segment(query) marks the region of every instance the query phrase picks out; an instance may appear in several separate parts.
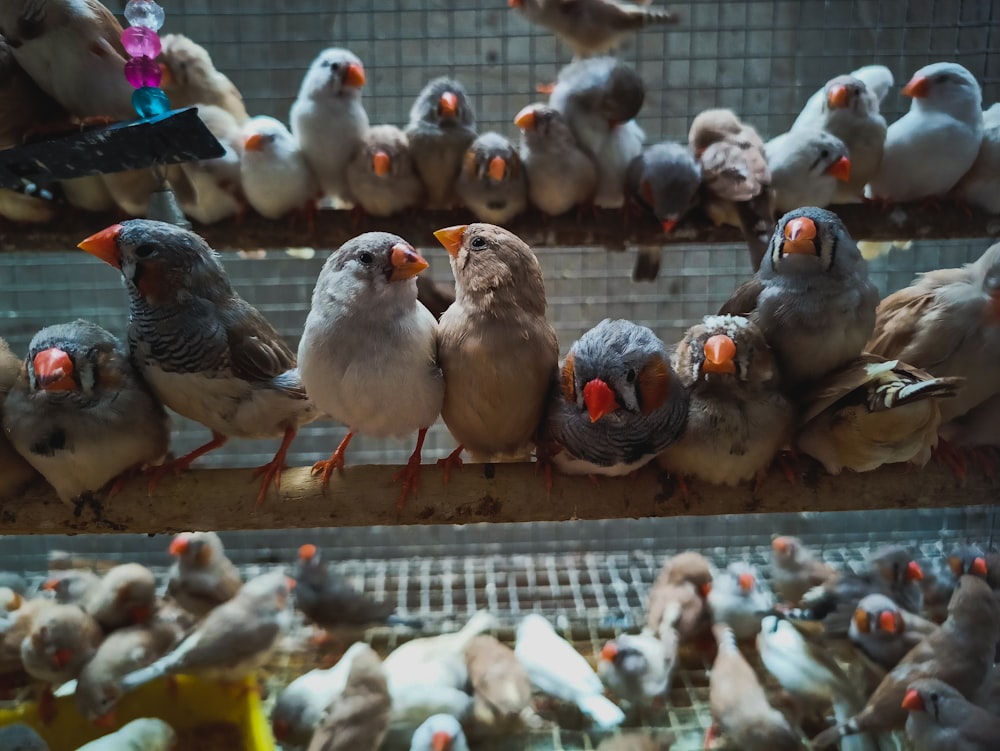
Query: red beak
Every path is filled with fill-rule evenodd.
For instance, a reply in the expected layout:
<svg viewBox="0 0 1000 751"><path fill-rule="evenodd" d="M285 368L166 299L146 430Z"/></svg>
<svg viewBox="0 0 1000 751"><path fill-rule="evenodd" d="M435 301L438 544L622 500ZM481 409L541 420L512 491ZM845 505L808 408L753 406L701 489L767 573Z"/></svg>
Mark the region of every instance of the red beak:
<svg viewBox="0 0 1000 751"><path fill-rule="evenodd" d="M906 692L901 706L910 711L925 711L925 707L922 699L919 693L915 689L911 689Z"/></svg>
<svg viewBox="0 0 1000 751"><path fill-rule="evenodd" d="M924 578L924 574L919 564L915 561L910 561L907 567L906 577L907 581L919 581Z"/></svg>
<svg viewBox="0 0 1000 751"><path fill-rule="evenodd" d="M78 247L114 267L121 270L121 255L117 244L117 240L123 228L122 224L114 224L90 236L79 243Z"/></svg>
<svg viewBox="0 0 1000 751"><path fill-rule="evenodd" d="M583 393L584 400L592 423L596 422L619 407L613 392L607 384L601 379L593 379L584 386Z"/></svg>
<svg viewBox="0 0 1000 751"><path fill-rule="evenodd" d="M39 388L48 391L77 390L77 386L73 376L74 369L72 361L67 353L57 348L49 348L38 353L33 360L33 364L36 380Z"/></svg>

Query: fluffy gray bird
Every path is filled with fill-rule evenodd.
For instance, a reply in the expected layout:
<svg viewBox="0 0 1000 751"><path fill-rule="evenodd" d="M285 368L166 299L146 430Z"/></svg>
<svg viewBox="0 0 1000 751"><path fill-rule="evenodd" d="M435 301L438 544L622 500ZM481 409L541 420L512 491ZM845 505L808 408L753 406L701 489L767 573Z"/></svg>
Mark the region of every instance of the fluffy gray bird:
<svg viewBox="0 0 1000 751"><path fill-rule="evenodd" d="M465 152L476 138L476 121L474 109L463 85L456 80L446 77L439 77L428 82L418 95L410 111L409 122L405 129L415 167L426 189L425 207L431 209L451 208L455 202L454 185L460 171Z"/></svg>
<svg viewBox="0 0 1000 751"><path fill-rule="evenodd" d="M682 434L687 419L688 393L669 364L669 355L664 344L651 330L630 321L605 319L575 342L561 365L558 388L553 388L543 428L542 446L557 468L569 474L625 475L647 463Z"/></svg>
<svg viewBox="0 0 1000 751"><path fill-rule="evenodd" d="M0 728L0 747L6 751L50 751L49 746L39 734L29 725L22 723L14 723Z"/></svg>
<svg viewBox="0 0 1000 751"><path fill-rule="evenodd" d="M291 132L295 136L325 195L331 198L349 201L346 177L347 166L360 146L369 127L368 116L361 101L361 90L366 81L364 69L360 59L347 49L329 48L322 51L314 60L304 78L297 98L290 111Z"/></svg>
<svg viewBox="0 0 1000 751"><path fill-rule="evenodd" d="M372 649L360 652L353 658L343 691L333 702L318 726L306 751L376 751L380 746L388 730L390 717L391 700L385 671L382 662Z"/></svg>
<svg viewBox="0 0 1000 751"><path fill-rule="evenodd" d="M833 580L837 575L836 570L824 562L798 538L786 535L775 537L771 544L772 552L771 585L778 597L784 602L793 605L799 604L803 595L814 587Z"/></svg>
<svg viewBox="0 0 1000 751"><path fill-rule="evenodd" d="M974 164L978 154L983 134L983 123L981 87L973 75L958 63L938 62L924 67L917 71L902 91L913 99L910 110L888 128L880 167L868 185L871 197L897 202L942 196L952 189Z"/></svg>
<svg viewBox="0 0 1000 751"><path fill-rule="evenodd" d="M701 179L701 168L688 147L674 142L663 142L647 148L629 164L625 177L627 193L643 208L655 216L665 234L669 234L683 217L697 202ZM642 246L633 276L636 281L654 279L658 273L661 250L659 246Z"/></svg>
<svg viewBox="0 0 1000 751"><path fill-rule="evenodd" d="M528 197L535 208L551 216L559 215L579 205L592 202L597 186L597 171L592 159L580 148L571 129L560 112L543 104L533 104L525 107L515 116L514 121L521 131L520 156L527 172L528 182Z"/></svg>
<svg viewBox="0 0 1000 751"><path fill-rule="evenodd" d="M599 207L617 208L623 206L626 169L633 159L641 154L644 134L634 119L641 109L645 96L644 84L636 71L624 63L611 57L599 57L581 60L565 66L560 72L555 86L550 94L549 105L564 116L580 147L596 164L598 179L595 203Z"/></svg>
<svg viewBox="0 0 1000 751"><path fill-rule="evenodd" d="M363 139L362 144L347 167L346 177L349 191L354 201L367 213L373 216L387 216L418 206L423 196L423 185L415 170L407 136L401 129L391 125L378 125L370 128Z"/></svg>
<svg viewBox="0 0 1000 751"><path fill-rule="evenodd" d="M516 148L505 136L491 131L479 135L466 152L461 170L456 182L456 191L466 207L470 209L480 221L502 225L525 210L527 203L527 176Z"/></svg>
<svg viewBox="0 0 1000 751"><path fill-rule="evenodd" d="M148 621L152 616L156 608L156 581L151 571L143 565L136 563L124 563L112 568L103 576L98 584L89 591L82 603L83 609L100 623L107 633L119 628Z"/></svg>
<svg viewBox="0 0 1000 751"><path fill-rule="evenodd" d="M75 322L53 325L39 331L32 339L26 359L3 407L3 426L12 445L52 485L63 502L69 504L82 494L97 491L124 472L160 462L168 450L169 422L165 412L136 371L118 339L98 325L80 319Z"/></svg>
<svg viewBox="0 0 1000 751"><path fill-rule="evenodd" d="M333 470L344 466L344 451L355 433L384 437L404 438L417 431L417 445L401 475L404 484L397 504L401 509L411 491L416 492L419 478L421 450L428 428L438 417L444 397L444 382L437 359L437 320L417 299L416 276L429 265L405 239L388 233L370 232L351 239L330 255L319 275L298 350L302 380L312 399L325 413L348 426L348 433L329 460L315 463L313 473L321 473L324 488Z"/></svg>
<svg viewBox="0 0 1000 751"><path fill-rule="evenodd" d="M446 714L436 714L424 721L414 732L411 740L410 751L470 751L462 726L454 716Z"/></svg>
<svg viewBox="0 0 1000 751"><path fill-rule="evenodd" d="M532 689L529 676L511 648L490 635L480 634L470 641L465 650L466 666L474 696L473 715L478 723L496 733L513 732L520 728L522 719L533 721L538 719L530 708Z"/></svg>
<svg viewBox="0 0 1000 751"><path fill-rule="evenodd" d="M261 503L272 481L278 487L286 453L300 425L318 417L303 388L293 353L266 319L235 292L216 254L200 236L171 224L146 220L132 220L106 228L80 243L79 247L121 271L130 299L129 339L131 358L164 405L211 428L213 440L157 470L152 485L166 472L183 472L197 458L223 445L230 436L256 438L283 435L283 441L272 461L255 471L263 477L257 502Z"/></svg>
<svg viewBox="0 0 1000 751"><path fill-rule="evenodd" d="M47 592L52 592L55 602L62 604L75 604L82 605L91 591L99 585L101 578L90 570L72 569L50 577L40 585L40 589Z"/></svg>
<svg viewBox="0 0 1000 751"><path fill-rule="evenodd" d="M984 133L978 154L972 166L951 192L954 197L991 214L1000 214L1000 156L1000 103L996 103L983 113Z"/></svg>
<svg viewBox="0 0 1000 751"><path fill-rule="evenodd" d="M906 734L916 751L990 751L995 748L1000 736L1000 718L971 703L956 689L943 681L935 679L921 679L911 683L901 705L909 712L905 725Z"/></svg>
<svg viewBox="0 0 1000 751"><path fill-rule="evenodd" d="M75 678L83 667L93 656L104 637L103 631L97 621L76 605L51 604L41 609L30 622L30 629L20 645L21 660L25 671L33 677L56 686Z"/></svg>
<svg viewBox="0 0 1000 751"><path fill-rule="evenodd" d="M242 126L243 152L240 164L241 184L248 203L258 213L267 218L277 220L294 211L306 213L312 210L320 193L318 182L297 140L283 123L269 116L256 116Z"/></svg>
<svg viewBox="0 0 1000 751"><path fill-rule="evenodd" d="M234 598L212 610L174 650L147 666L128 674L121 679L122 692L126 693L164 675L183 673L196 673L210 679L238 681L267 661L279 638L287 630L291 619L286 607L290 586L283 571L274 571L249 580Z"/></svg>
<svg viewBox="0 0 1000 751"><path fill-rule="evenodd" d="M915 615L905 611L886 594L874 593L865 596L858 601L851 619L848 636L852 644L868 658L886 670L891 670L907 652L933 631L936 626Z"/></svg>
<svg viewBox="0 0 1000 751"><path fill-rule="evenodd" d="M748 319L738 316L706 316L703 321L691 327L672 351L671 363L682 383L690 391L687 425L680 438L659 455L659 463L666 470L681 476L690 475L714 484L732 485L754 478L769 467L775 455L791 438L795 410L780 388L781 375L774 357L760 329ZM741 639L742 630L731 622Z"/></svg>
<svg viewBox="0 0 1000 751"><path fill-rule="evenodd" d="M616 47L623 34L648 27L675 24L681 20L676 13L664 9L648 7L648 0L635 3L623 2L619 0L577 0L571 3L564 0L509 0L509 5L533 23L546 27L571 47L577 57L604 53Z"/></svg>
<svg viewBox="0 0 1000 751"><path fill-rule="evenodd" d="M176 558L170 570L166 593L184 610L198 617L202 617L219 605L233 598L243 584L239 571L226 555L222 541L215 532L187 532L176 535L169 547L169 553Z"/></svg>
<svg viewBox="0 0 1000 751"><path fill-rule="evenodd" d="M756 276L741 286L721 309L720 314L748 315L762 330L778 361L785 385L796 386L816 380L858 357L872 333L879 296L876 286L869 280L866 264L839 217L824 209L806 207L785 214L777 224L766 255Z"/></svg>
<svg viewBox="0 0 1000 751"><path fill-rule="evenodd" d="M764 586L763 579L755 567L744 561L732 561L725 570L713 577L713 585L707 599L714 621L729 624L738 640L748 640L759 634L762 615L773 608L773 596Z"/></svg>
<svg viewBox="0 0 1000 751"><path fill-rule="evenodd" d="M669 643L647 627L638 634L622 634L613 640L606 642L601 651L598 663L598 674L614 696L631 704L641 710L662 706L669 692L678 660L676 638Z"/></svg>
<svg viewBox="0 0 1000 751"><path fill-rule="evenodd" d="M846 183L850 178L852 167L848 147L836 136L822 129L799 128L782 134L764 144L771 176L771 188L773 192L773 205L777 211L786 212L805 206L816 206L822 208L834 202L840 184Z"/></svg>
<svg viewBox="0 0 1000 751"><path fill-rule="evenodd" d="M890 69L882 65L867 65L852 71L849 76L863 83L876 100L880 106L894 83L894 77ZM813 94L802 108L792 127L796 128L803 125L812 125L822 120L828 96L827 88L825 84Z"/></svg>

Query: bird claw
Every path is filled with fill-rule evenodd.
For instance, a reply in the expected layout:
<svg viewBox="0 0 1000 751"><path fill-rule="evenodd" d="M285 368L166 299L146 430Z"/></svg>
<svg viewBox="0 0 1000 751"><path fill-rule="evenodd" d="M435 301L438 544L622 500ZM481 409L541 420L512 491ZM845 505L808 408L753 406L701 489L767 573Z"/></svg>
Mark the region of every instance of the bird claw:
<svg viewBox="0 0 1000 751"><path fill-rule="evenodd" d="M208 442L177 459L155 467L151 467L147 470L150 476L148 487L148 495L151 496L164 476L171 473L178 476L188 469L195 460L225 444L227 440L226 436L213 432L212 439Z"/></svg>
<svg viewBox="0 0 1000 751"><path fill-rule="evenodd" d="M259 507L263 502L266 495L269 484L273 483L276 493L280 491L280 486L281 474L286 467L283 456L280 460L277 456L274 460L253 470L251 476L253 480L263 475L263 478L255 505Z"/></svg>
<svg viewBox="0 0 1000 751"><path fill-rule="evenodd" d="M109 499L120 493L128 481L142 475L142 470L141 466L137 465L126 469L111 481L110 487L108 491L107 498Z"/></svg>
<svg viewBox="0 0 1000 751"><path fill-rule="evenodd" d="M399 498L397 502L397 509L402 510L405 506L407 498L411 491L416 497L419 481L420 464L418 458L416 463L413 462L412 456L410 462L393 475L393 483L402 481L402 487Z"/></svg>
<svg viewBox="0 0 1000 751"><path fill-rule="evenodd" d="M53 692L51 687L46 686L39 697L37 706L39 718L43 725L50 725L55 721L57 714L57 706Z"/></svg>
<svg viewBox="0 0 1000 751"><path fill-rule="evenodd" d="M461 458L461 454L465 446L459 445L454 451L445 458L437 460L436 465L443 468L443 483L446 487L449 482L451 470L460 468L465 464Z"/></svg>
<svg viewBox="0 0 1000 751"><path fill-rule="evenodd" d="M342 472L345 466L344 456L342 452L338 449L329 459L317 461L313 466L311 470L311 475L315 475L321 473L321 483L324 494L328 488L330 477L334 469L338 469Z"/></svg>
<svg viewBox="0 0 1000 751"><path fill-rule="evenodd" d="M779 451L776 455L774 462L782 472L787 481L792 485L795 485L797 481L793 463L798 457L797 453L793 448L788 448Z"/></svg>

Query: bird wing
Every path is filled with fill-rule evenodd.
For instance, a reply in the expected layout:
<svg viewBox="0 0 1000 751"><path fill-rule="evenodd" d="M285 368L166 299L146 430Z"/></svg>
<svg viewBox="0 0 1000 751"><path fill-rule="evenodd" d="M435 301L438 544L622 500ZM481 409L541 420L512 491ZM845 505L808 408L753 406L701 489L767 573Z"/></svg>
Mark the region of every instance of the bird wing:
<svg viewBox="0 0 1000 751"><path fill-rule="evenodd" d="M806 424L835 403L884 373L891 372L898 361L885 359L877 355L863 354L853 362L825 379L804 399L803 404L808 405L801 417L801 426Z"/></svg>
<svg viewBox="0 0 1000 751"><path fill-rule="evenodd" d="M264 382L273 380L296 367L295 355L273 327L256 309L238 297L235 302L223 315L233 371L235 375L248 381ZM304 398L306 393L299 387Z"/></svg>
<svg viewBox="0 0 1000 751"><path fill-rule="evenodd" d="M734 315L747 316L756 309L759 296L763 289L763 284L759 277L755 275L738 287L720 309L717 315Z"/></svg>

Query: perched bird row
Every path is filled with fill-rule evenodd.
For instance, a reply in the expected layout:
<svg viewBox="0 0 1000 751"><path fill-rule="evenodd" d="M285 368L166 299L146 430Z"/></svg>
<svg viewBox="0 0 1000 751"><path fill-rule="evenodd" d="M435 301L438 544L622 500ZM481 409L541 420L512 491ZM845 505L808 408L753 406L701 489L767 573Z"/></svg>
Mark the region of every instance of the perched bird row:
<svg viewBox="0 0 1000 751"><path fill-rule="evenodd" d="M539 461L571 474L623 475L655 459L672 474L730 485L761 476L781 449L793 446L818 459L829 472L867 471L893 461L926 464L942 432L950 437L940 452L961 474L968 447L998 445L996 425L976 416L1000 395L1000 244L963 269L933 271L880 303L860 253L835 213L804 207L780 219L758 273L736 291L717 316L707 316L670 349L649 329L629 321L604 320L574 343L561 363L555 332L546 318L545 288L538 261L529 247L506 229L490 224L460 225L435 233L449 253L457 297L437 321L418 300L415 277L429 264L404 238L385 233L361 234L330 255L317 282L296 357L266 320L233 290L216 255L200 236L168 224L141 219L110 226L79 246L121 271L131 300L128 355L114 337L87 321L51 327L36 335L3 407L4 432L15 449L53 484L66 503L144 465L149 470L151 491L165 474L180 471L231 437L284 436L273 460L263 467L258 503L280 479L286 454L299 426L324 415L346 425L348 432L331 456L313 466L325 488L355 434L403 438L417 432L416 448L401 473L400 508L418 487L423 439L440 414L459 446L444 462L444 482L466 449L477 462L529 458L533 449ZM167 419L161 404L212 429L212 441L165 465ZM970 434L961 425L977 420L985 424Z"/></svg>

